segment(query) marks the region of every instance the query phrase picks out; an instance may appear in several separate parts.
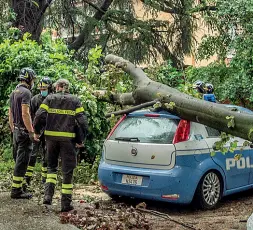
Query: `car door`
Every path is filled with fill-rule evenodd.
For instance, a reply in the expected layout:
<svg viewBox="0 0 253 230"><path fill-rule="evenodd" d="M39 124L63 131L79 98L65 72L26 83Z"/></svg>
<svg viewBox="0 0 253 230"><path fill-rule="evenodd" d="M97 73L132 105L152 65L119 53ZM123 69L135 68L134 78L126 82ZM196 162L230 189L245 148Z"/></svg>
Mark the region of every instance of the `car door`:
<svg viewBox="0 0 253 230"><path fill-rule="evenodd" d="M229 151L224 154L219 151L215 151L215 155L211 157L217 165L218 164L223 170L225 174L226 178L226 189L233 189L248 185L250 183L251 165L250 167L251 161L251 151L248 146L242 150L245 140L238 137L236 137L231 139L228 143L226 143L225 147L229 148L232 141L237 141L237 147L233 153ZM220 140L218 131L207 126L206 128L208 135L206 141L209 147L211 152L214 151L213 147L215 142ZM253 176L252 178L251 180L253 180Z"/></svg>

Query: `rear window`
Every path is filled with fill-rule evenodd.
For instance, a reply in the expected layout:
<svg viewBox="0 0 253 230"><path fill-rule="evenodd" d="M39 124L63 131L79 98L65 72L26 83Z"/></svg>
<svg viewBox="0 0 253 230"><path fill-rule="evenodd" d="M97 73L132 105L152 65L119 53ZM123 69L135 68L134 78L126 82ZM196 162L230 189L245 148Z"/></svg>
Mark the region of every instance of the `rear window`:
<svg viewBox="0 0 253 230"><path fill-rule="evenodd" d="M110 140L115 140L115 138L138 138L138 141L142 143L150 143L167 144L171 144L173 140L179 120L159 117L155 118L147 117L130 117L122 121L119 125L110 138Z"/></svg>
<svg viewBox="0 0 253 230"><path fill-rule="evenodd" d="M219 137L221 133L219 133L221 132L213 128L206 126L205 127L208 134L208 137Z"/></svg>

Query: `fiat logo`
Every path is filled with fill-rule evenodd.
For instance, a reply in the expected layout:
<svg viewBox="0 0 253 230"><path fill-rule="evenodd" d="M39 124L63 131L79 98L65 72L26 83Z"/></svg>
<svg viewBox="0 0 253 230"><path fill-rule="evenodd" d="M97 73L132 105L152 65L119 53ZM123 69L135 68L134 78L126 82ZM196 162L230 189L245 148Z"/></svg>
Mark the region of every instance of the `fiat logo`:
<svg viewBox="0 0 253 230"><path fill-rule="evenodd" d="M136 148L132 148L131 153L133 156L136 156L138 152Z"/></svg>

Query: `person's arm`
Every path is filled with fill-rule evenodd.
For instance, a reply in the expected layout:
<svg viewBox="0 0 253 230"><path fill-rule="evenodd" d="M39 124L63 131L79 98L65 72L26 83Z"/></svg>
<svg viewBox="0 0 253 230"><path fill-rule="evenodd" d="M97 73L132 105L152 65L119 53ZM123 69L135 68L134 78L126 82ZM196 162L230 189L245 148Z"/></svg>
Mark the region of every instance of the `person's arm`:
<svg viewBox="0 0 253 230"><path fill-rule="evenodd" d="M30 112L31 93L27 91L25 92L24 93L24 94L22 98L21 104L22 112L22 118L25 126L29 133L33 133L34 132L33 128L32 123Z"/></svg>
<svg viewBox="0 0 253 230"><path fill-rule="evenodd" d="M40 137L39 136L44 128L45 128L46 122L46 120L48 112L50 101L50 96L48 96L42 103L39 108L35 114L34 121L33 125L34 125L35 136L38 137Z"/></svg>
<svg viewBox="0 0 253 230"><path fill-rule="evenodd" d="M38 108L36 108L36 100L37 96L33 96L35 97L32 97L31 102L31 107L30 112L31 110L31 116L33 122L35 115L35 114Z"/></svg>
<svg viewBox="0 0 253 230"><path fill-rule="evenodd" d="M88 121L86 116L84 112L84 108L83 108L79 99L78 99L76 107L76 113L75 118L83 135L84 139L87 135L88 131ZM79 142L78 144L80 144Z"/></svg>
<svg viewBox="0 0 253 230"><path fill-rule="evenodd" d="M9 121L9 125L11 129L12 133L14 131L14 127L13 118L12 112L10 107L8 113Z"/></svg>
<svg viewBox="0 0 253 230"><path fill-rule="evenodd" d="M25 126L29 133L33 133L34 131L32 124L32 122L30 112L30 108L28 104L22 104L22 118Z"/></svg>

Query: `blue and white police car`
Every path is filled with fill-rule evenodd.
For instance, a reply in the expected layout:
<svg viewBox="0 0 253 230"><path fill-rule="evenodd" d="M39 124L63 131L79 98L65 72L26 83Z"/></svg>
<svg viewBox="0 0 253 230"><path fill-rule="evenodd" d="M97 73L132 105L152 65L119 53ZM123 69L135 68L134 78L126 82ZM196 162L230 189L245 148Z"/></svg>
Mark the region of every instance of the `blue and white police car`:
<svg viewBox="0 0 253 230"><path fill-rule="evenodd" d="M122 117L112 130L104 144L102 158L99 167L99 181L104 192L111 196L124 196L186 204L190 203L194 200L201 208L206 209L214 208L222 197L230 194L249 189L253 187L253 149L249 146L241 150L245 140L237 137L233 139L238 141L236 151L224 154L217 151L213 157L212 154L214 143L220 140L220 132L214 129L201 124L184 120L165 111L155 112L147 110L142 110L131 113ZM232 106L237 108L239 112L253 113L253 112L242 107ZM235 159L235 154L243 154L240 159Z"/></svg>

